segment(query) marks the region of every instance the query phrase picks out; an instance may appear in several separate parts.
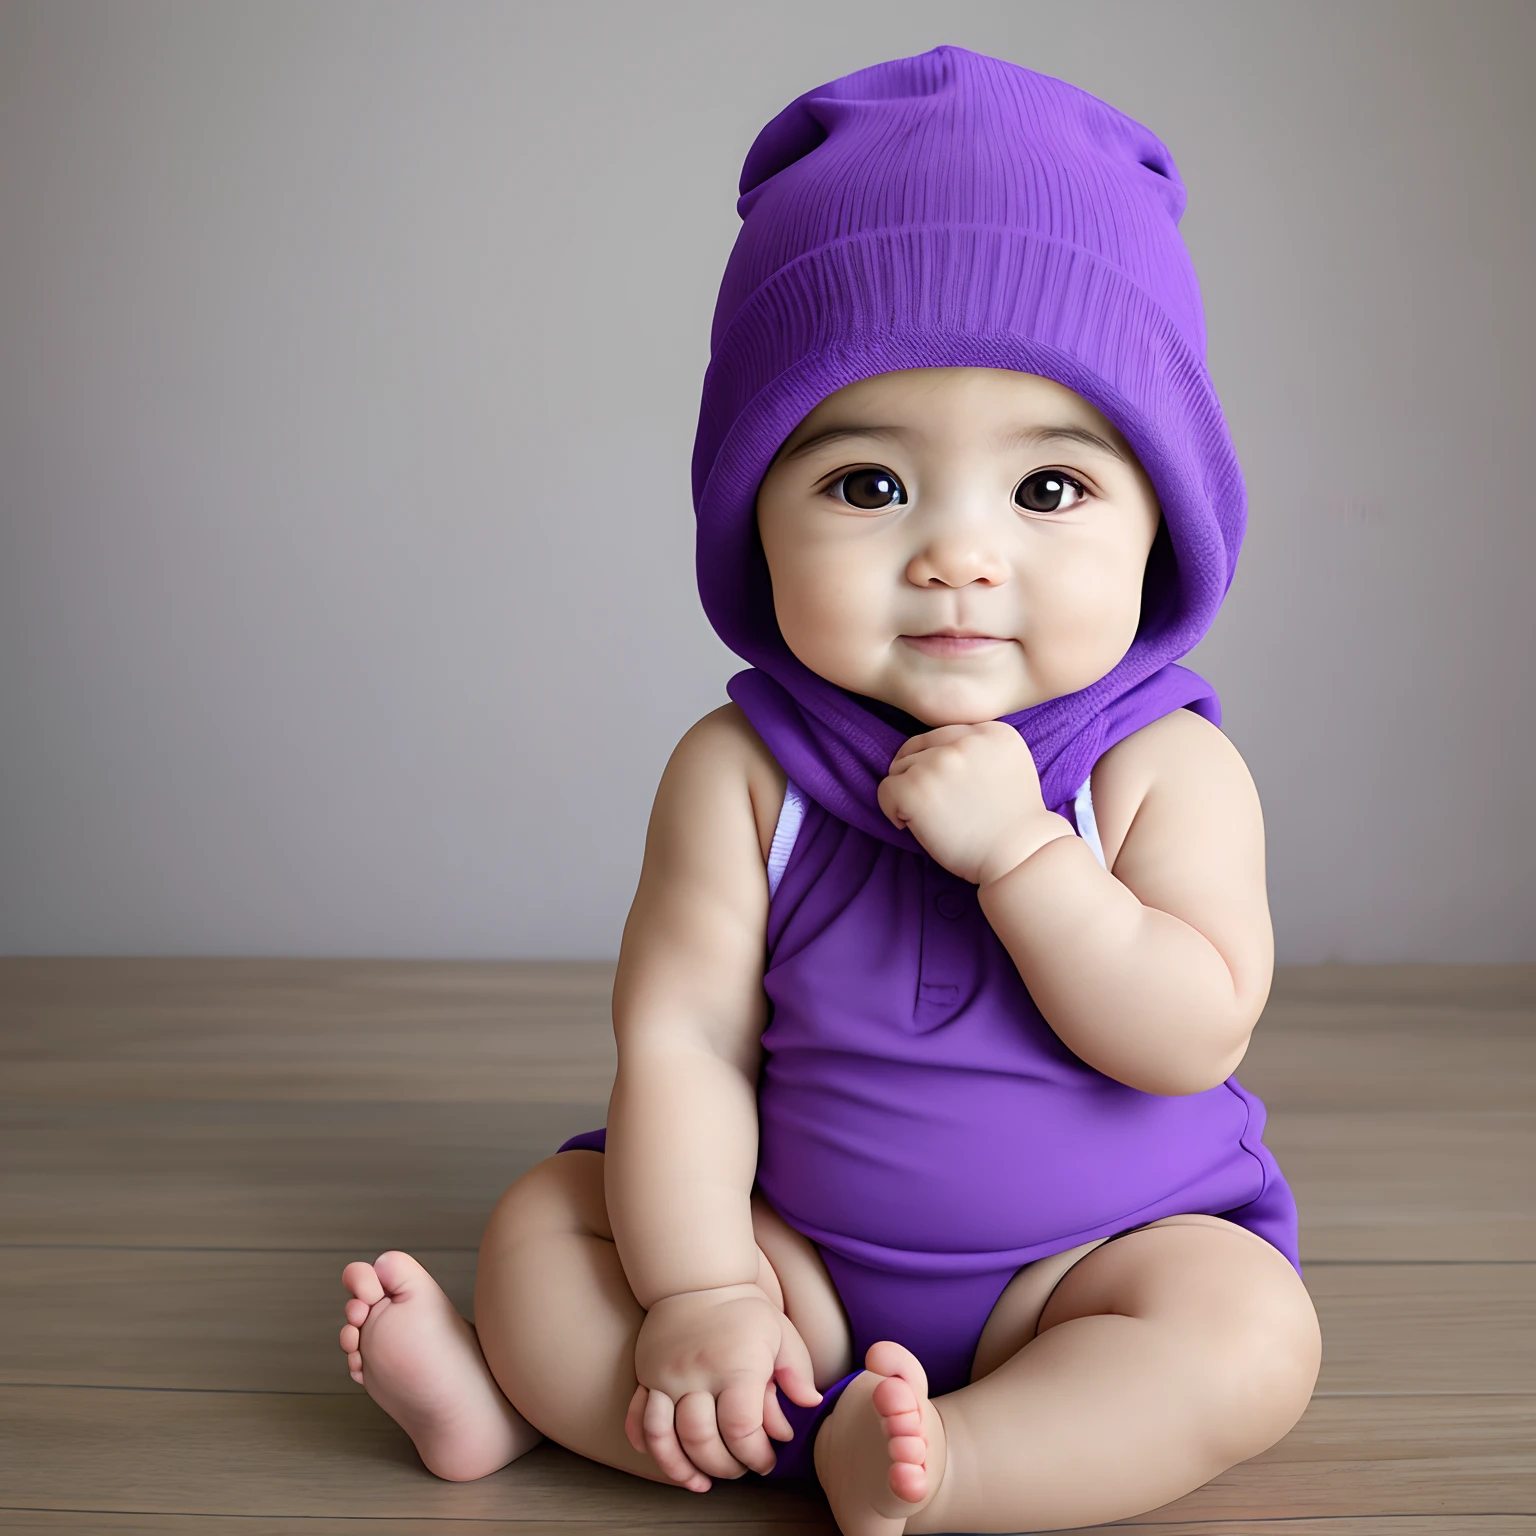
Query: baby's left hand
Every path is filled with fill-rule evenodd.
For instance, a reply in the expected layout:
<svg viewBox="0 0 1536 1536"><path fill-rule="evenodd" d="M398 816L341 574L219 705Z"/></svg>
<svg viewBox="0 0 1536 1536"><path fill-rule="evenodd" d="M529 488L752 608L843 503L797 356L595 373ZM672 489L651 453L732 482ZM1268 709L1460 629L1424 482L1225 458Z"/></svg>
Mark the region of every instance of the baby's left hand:
<svg viewBox="0 0 1536 1536"><path fill-rule="evenodd" d="M1045 843L1073 832L1065 818L1045 809L1031 753L1019 732L1000 721L944 726L909 739L896 754L878 790L878 804L895 826L908 828L937 863L969 882L983 886L1014 869Z"/></svg>

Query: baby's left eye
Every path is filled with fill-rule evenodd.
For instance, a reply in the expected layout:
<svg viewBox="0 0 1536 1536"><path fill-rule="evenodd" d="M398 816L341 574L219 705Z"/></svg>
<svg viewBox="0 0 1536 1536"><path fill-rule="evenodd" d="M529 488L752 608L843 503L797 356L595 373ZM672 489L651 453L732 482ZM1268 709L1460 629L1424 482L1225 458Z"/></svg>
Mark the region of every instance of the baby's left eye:
<svg viewBox="0 0 1536 1536"><path fill-rule="evenodd" d="M1036 513L1054 513L1068 510L1087 499L1087 491L1081 482L1057 470L1040 470L1024 478L1015 489L1013 497L1014 503L1024 510ZM1076 499L1063 506L1058 499L1067 494L1067 487L1073 488Z"/></svg>
<svg viewBox="0 0 1536 1536"><path fill-rule="evenodd" d="M886 469L877 466L857 469L844 473L829 488L836 498L859 510L878 511L907 503L905 488L897 477Z"/></svg>

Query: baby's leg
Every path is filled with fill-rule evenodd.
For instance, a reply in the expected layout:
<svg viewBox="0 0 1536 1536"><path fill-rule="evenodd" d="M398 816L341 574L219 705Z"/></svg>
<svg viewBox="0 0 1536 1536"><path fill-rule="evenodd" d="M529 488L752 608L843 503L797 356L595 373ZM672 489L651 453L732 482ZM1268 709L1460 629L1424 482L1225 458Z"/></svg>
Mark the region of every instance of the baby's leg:
<svg viewBox="0 0 1536 1536"><path fill-rule="evenodd" d="M480 1344L502 1390L543 1434L583 1456L652 1480L671 1482L651 1457L632 1448L623 1426L635 1390L634 1345L644 1314L630 1290L613 1241L604 1196L602 1152L575 1150L555 1155L533 1169L507 1192L490 1219L481 1247L476 1290L476 1318ZM759 1245L759 1283L799 1328L809 1350L819 1387L847 1372L849 1345L839 1302L813 1247L758 1200L752 1214Z"/></svg>
<svg viewBox="0 0 1536 1536"><path fill-rule="evenodd" d="M488 1475L532 1447L542 1438L503 1396L485 1362L473 1331L429 1274L411 1256L392 1250L371 1263L348 1264L342 1278L352 1294L339 1340L353 1377L410 1436L428 1469L447 1480L472 1480Z"/></svg>
<svg viewBox="0 0 1536 1536"><path fill-rule="evenodd" d="M1200 1216L1168 1218L1094 1249L1068 1271L1048 1300L1035 1337L986 1376L929 1403L893 1343L849 1388L820 1431L816 1465L845 1536L1064 1529L1113 1521L1160 1507L1275 1443L1291 1429L1310 1401L1322 1346L1314 1308L1295 1270L1272 1245L1230 1222ZM890 1501L900 1479L883 1480L868 1450L911 1397L913 1446L924 1445L920 1476L910 1476L911 1515Z"/></svg>
<svg viewBox="0 0 1536 1536"><path fill-rule="evenodd" d="M644 1314L628 1287L611 1234L603 1192L603 1153L575 1149L545 1159L508 1190L492 1214L481 1244L475 1296L476 1327L486 1358L503 1391L554 1441L584 1456L652 1480L670 1482L651 1458L634 1450L624 1432L625 1414L635 1390L634 1344Z"/></svg>

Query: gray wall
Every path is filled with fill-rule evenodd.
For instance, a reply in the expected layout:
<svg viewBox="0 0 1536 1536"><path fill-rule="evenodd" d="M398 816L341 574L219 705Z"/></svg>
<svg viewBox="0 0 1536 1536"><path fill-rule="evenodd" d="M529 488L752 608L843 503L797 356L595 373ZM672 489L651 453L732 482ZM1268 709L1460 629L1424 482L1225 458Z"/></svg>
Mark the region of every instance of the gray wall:
<svg viewBox="0 0 1536 1536"><path fill-rule="evenodd" d="M1205 288L1213 369L1249 480L1252 524L1235 588L1194 665L1212 678L1264 798L1281 960L1536 960L1530 660L1536 649L1530 454L1536 10L1527 0L1120 4L859 0L618 4L47 2L0 4L0 953L495 957L615 954L656 778L677 735L721 699L734 660L707 629L693 588L687 468L714 293L735 228L734 183L754 131L798 92L856 67L952 41L1068 79L1140 118L1169 142L1191 192L1183 228Z"/></svg>

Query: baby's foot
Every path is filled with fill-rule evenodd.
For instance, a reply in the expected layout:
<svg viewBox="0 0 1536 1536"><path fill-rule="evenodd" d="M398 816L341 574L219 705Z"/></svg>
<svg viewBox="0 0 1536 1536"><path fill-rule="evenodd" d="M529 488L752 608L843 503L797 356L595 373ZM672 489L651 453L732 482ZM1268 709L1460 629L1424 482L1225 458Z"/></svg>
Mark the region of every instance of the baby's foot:
<svg viewBox="0 0 1536 1536"><path fill-rule="evenodd" d="M353 1295L345 1304L346 1323L339 1335L352 1377L407 1432L428 1469L444 1479L462 1481L484 1477L529 1450L542 1438L503 1396L481 1353L475 1333L426 1270L406 1253L390 1251L371 1264L356 1261L345 1268L342 1280Z"/></svg>
<svg viewBox="0 0 1536 1536"><path fill-rule="evenodd" d="M889 1340L874 1343L866 1353L866 1370L850 1383L819 1430L814 1448L815 1468L843 1536L899 1536L910 1519L931 1503L944 1474L946 1442L942 1420L928 1398L926 1374L915 1356L902 1345Z"/></svg>

